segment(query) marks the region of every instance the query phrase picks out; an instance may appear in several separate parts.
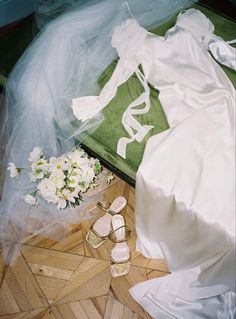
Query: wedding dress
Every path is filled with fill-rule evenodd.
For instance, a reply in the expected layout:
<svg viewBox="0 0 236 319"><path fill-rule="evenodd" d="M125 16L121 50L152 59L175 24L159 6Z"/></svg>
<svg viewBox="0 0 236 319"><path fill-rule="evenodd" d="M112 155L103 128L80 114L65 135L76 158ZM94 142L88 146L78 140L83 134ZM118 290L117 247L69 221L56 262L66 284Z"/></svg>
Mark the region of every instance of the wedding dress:
<svg viewBox="0 0 236 319"><path fill-rule="evenodd" d="M150 33L140 26L136 20L132 19L115 28L111 44L117 49L120 59L112 76L98 96L82 97L73 100L72 105L75 116L83 121L99 113L114 96L119 85L123 83L135 72L143 85L145 91L137 100L130 104L123 116L122 122L129 137L121 137L117 146L117 151L121 156L126 157L126 146L134 141L141 141L147 132L152 128L147 125L141 126L133 115L146 113L150 108L148 81L158 90L160 100L170 125L170 129L149 139L146 146L142 162L137 173L136 184L136 210L137 250L149 258L166 258L172 274L135 285L130 291L133 297L155 318L199 319L204 318L231 319L236 318L235 260L235 90L226 75L212 57L208 51L221 63L236 70L236 50L214 34L214 26L200 11L193 9L180 12L174 27L169 30L163 38ZM134 108L144 102L144 108ZM142 72L137 68L141 64Z"/></svg>

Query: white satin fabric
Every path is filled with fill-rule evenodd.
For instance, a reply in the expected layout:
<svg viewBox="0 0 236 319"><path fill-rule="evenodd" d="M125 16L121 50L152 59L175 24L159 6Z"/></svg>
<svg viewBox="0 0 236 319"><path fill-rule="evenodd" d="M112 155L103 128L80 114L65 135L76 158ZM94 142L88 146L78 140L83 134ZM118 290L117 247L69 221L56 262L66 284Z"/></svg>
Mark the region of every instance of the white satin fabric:
<svg viewBox="0 0 236 319"><path fill-rule="evenodd" d="M163 82L167 79L168 83L162 83L162 89L159 96L171 127L170 129L149 139L142 162L137 174L136 185L136 228L138 236L137 249L148 258L160 258L164 256L167 260L171 275L135 285L130 291L134 298L155 318L200 319L204 318L231 319L236 318L235 271L235 91L228 78L207 52L211 44L217 46L217 40L210 42L205 36L207 28L207 19L199 20L198 28L194 28L194 17L202 17L194 10L180 15L174 28L168 32L156 55L161 56L156 70L151 69L149 75L158 80L164 73ZM235 51L229 49L223 56L223 47L227 48L228 44L219 39L218 54L220 62L235 68ZM229 58L225 58L228 53Z"/></svg>
<svg viewBox="0 0 236 319"><path fill-rule="evenodd" d="M213 319L236 318L235 304L235 147L234 139L235 133L235 90L225 74L209 53L208 49L222 63L235 69L236 52L228 44L213 34L214 28L211 22L198 10L190 9L179 14L175 26L167 32L166 37L159 37L147 32L131 19L115 29L112 45L117 49L120 59L111 80L106 84L99 97L85 97L73 101L74 114L82 120L94 115L106 105L114 96L118 85L124 82L137 68L141 63L144 75L144 100L146 110L148 102L146 95L145 81L151 82L160 92L159 97L170 125L170 129L149 139L142 162L137 174L136 185L136 226L138 238L137 249L148 258L166 258L172 274L168 276L138 284L131 289L131 294L155 318L201 319L206 318ZM136 139L135 135L141 131L131 114L127 111L123 118L123 122L128 119L130 140ZM125 156L125 144L120 154Z"/></svg>

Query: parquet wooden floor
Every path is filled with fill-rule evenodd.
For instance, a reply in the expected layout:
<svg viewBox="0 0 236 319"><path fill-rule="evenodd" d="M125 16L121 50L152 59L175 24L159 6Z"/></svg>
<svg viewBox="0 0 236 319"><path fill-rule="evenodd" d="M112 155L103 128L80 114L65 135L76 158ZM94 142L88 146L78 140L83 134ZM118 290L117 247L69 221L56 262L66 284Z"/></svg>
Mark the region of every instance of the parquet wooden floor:
<svg viewBox="0 0 236 319"><path fill-rule="evenodd" d="M164 260L148 260L134 250L136 241L134 208L134 189L117 177L105 190L105 199L111 202L118 196L123 195L128 199L128 205L122 214L125 218L127 224L132 231L131 238L128 243L131 253L131 268L128 276L113 279L110 273L109 254L114 244L108 240L101 247L96 250L90 247L85 240L85 236L91 224L101 213L97 214L94 218L77 225L72 225L68 236L61 242L33 234L24 238L19 245L19 255L14 265L8 267L0 292L0 319L151 319L150 315L133 300L128 291L134 284L154 277L165 276L168 272L167 266ZM3 261L1 260L0 269L3 269Z"/></svg>

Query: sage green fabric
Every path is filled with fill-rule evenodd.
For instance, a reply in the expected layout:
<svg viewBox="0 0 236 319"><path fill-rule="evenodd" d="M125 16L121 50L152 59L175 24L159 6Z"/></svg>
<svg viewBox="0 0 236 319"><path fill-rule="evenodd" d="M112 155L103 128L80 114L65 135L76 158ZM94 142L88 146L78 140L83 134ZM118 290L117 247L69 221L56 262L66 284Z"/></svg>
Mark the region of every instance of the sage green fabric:
<svg viewBox="0 0 236 319"><path fill-rule="evenodd" d="M151 87L151 108L149 112L143 115L137 116L138 121L142 124L154 125L154 128L147 134L145 139L142 143L134 142L127 146L127 159L125 160L116 154L116 149L119 138L128 136L122 125L122 116L128 105L138 97L143 92L143 88L134 74L127 82L119 87L116 95L103 111L104 119L101 125L89 136L85 139L83 143L100 157L108 162L117 169L126 175L135 180L135 175L142 158L146 142L151 136L161 132L169 128L168 122L158 99L158 91ZM233 22L199 5L192 6L201 11L212 21L215 26L215 33L226 40L230 40L236 38L236 23ZM101 89L109 79L116 65L116 60L103 72L98 81ZM151 32L164 36L166 31L174 25L176 20L176 16ZM222 67L235 87L236 85L236 73L232 70L226 67Z"/></svg>

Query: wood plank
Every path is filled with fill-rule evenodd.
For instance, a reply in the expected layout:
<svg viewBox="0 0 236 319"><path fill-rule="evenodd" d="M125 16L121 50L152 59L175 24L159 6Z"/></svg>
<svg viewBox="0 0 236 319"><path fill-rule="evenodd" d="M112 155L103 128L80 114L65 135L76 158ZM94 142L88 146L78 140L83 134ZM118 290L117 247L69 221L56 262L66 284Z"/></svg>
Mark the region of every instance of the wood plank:
<svg viewBox="0 0 236 319"><path fill-rule="evenodd" d="M134 212L135 202L135 190L130 185L127 189L127 184L125 190L126 195L125 197L127 198L128 204L125 211L124 216L126 221L126 225L128 226L130 230L135 230L135 216Z"/></svg>
<svg viewBox="0 0 236 319"><path fill-rule="evenodd" d="M140 316L125 305L121 303L117 300L114 297L112 293L110 293L108 297L108 300L105 314L104 319L142 319L144 318Z"/></svg>
<svg viewBox="0 0 236 319"><path fill-rule="evenodd" d="M8 314L18 312L20 312L20 308L19 308L12 292L8 285L6 280L4 280L0 291L0 314L6 313Z"/></svg>
<svg viewBox="0 0 236 319"><path fill-rule="evenodd" d="M13 265L9 266L4 280L2 288L0 290L0 303L1 307L0 310L0 314L7 314L17 311L16 304L20 311L29 311L35 309L45 307L49 307L45 297L42 292L37 282L33 276L27 264L20 253ZM6 304L5 300L6 296L6 290L5 290L7 285L9 299L11 303ZM8 309L12 307L12 310Z"/></svg>
<svg viewBox="0 0 236 319"><path fill-rule="evenodd" d="M61 304L56 306L57 310L58 311L54 313L56 316L56 318L65 319L69 318L72 319L78 319L77 315L74 314L70 306L70 304ZM83 315L82 309L79 309L81 317L81 318L85 317ZM87 319L86 316L85 319Z"/></svg>
<svg viewBox="0 0 236 319"><path fill-rule="evenodd" d="M69 303L61 304L54 305L52 308L55 315L56 319L102 319L104 318L105 308L107 297L108 296L104 296L96 298L86 299L79 301Z"/></svg>
<svg viewBox="0 0 236 319"><path fill-rule="evenodd" d="M38 235L31 234L23 239L21 242L28 245L43 248L55 250L63 252L68 252L81 255L84 255L83 237L81 224L75 224L68 227L68 232L66 236L63 240L59 241L54 240L50 238L45 237Z"/></svg>
<svg viewBox="0 0 236 319"><path fill-rule="evenodd" d="M85 308L86 310L86 312L89 318L94 319L103 319L103 314L98 312L98 311L94 305L92 300L90 299L86 299L88 300L81 300L81 302L80 302L84 310Z"/></svg>
<svg viewBox="0 0 236 319"><path fill-rule="evenodd" d="M127 190L126 186L127 184L123 181L117 177L116 176L117 182L110 186L107 190L104 195L105 200L109 201L111 204L114 200L114 199L118 197L119 196L123 196L127 197L126 194Z"/></svg>
<svg viewBox="0 0 236 319"><path fill-rule="evenodd" d="M129 274L126 276L115 278L112 279L111 284L111 290L114 296L114 298L122 304L125 305L132 310L142 318L145 319L151 319L151 316L132 298L129 292L129 289L137 283L144 281L148 279L146 273L145 268L135 267L136 266L131 266Z"/></svg>
<svg viewBox="0 0 236 319"><path fill-rule="evenodd" d="M35 275L35 278L37 281L45 296L46 297L49 304L52 304L58 295L59 293L67 283L67 281L65 280L60 279L51 277L52 278L45 276Z"/></svg>
<svg viewBox="0 0 236 319"><path fill-rule="evenodd" d="M170 273L166 272L150 269L146 268L146 272L147 276L148 279L152 279L165 276L169 274Z"/></svg>
<svg viewBox="0 0 236 319"><path fill-rule="evenodd" d="M14 313L16 314L6 315L0 316L1 319L56 319L50 309L38 309L28 312Z"/></svg>
<svg viewBox="0 0 236 319"><path fill-rule="evenodd" d="M58 251L55 251L42 248L28 246L24 245L22 248L22 253L26 260L31 270L34 274L38 275L38 274L50 277L67 280L71 277L74 271L76 270L83 259L83 257L75 254L71 254Z"/></svg>
<svg viewBox="0 0 236 319"><path fill-rule="evenodd" d="M108 262L92 258L85 257L81 264L70 279L70 281L59 294L56 300L57 303L66 303L89 298L101 296L108 294L111 278L110 270L110 266Z"/></svg>
<svg viewBox="0 0 236 319"><path fill-rule="evenodd" d="M150 259L146 267L149 269L151 269L161 271L168 273L170 273L170 271L169 271L167 263L165 259Z"/></svg>

